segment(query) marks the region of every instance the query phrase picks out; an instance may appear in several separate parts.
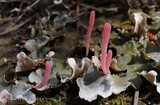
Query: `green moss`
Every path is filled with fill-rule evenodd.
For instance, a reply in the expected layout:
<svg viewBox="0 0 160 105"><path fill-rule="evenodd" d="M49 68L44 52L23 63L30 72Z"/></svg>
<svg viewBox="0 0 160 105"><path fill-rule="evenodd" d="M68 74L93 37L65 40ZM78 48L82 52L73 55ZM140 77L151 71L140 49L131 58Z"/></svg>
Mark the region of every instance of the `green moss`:
<svg viewBox="0 0 160 105"><path fill-rule="evenodd" d="M51 99L47 98L38 98L36 102L35 101L34 105L61 105L62 100L61 100L60 96L59 98L49 98Z"/></svg>
<svg viewBox="0 0 160 105"><path fill-rule="evenodd" d="M113 96L109 102L111 105L131 105L132 101L132 98L127 95L123 93L121 93L121 94Z"/></svg>

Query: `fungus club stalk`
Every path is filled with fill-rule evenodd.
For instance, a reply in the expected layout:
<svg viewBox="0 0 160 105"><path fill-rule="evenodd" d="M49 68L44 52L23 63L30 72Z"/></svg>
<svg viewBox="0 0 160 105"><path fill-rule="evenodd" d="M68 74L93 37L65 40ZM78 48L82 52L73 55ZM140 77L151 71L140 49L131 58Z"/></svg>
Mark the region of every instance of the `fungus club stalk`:
<svg viewBox="0 0 160 105"><path fill-rule="evenodd" d="M35 86L34 87L34 88L39 89L46 85L48 82L50 75L52 66L51 61L46 61L45 73L42 81L40 82L42 83L40 83Z"/></svg>
<svg viewBox="0 0 160 105"><path fill-rule="evenodd" d="M95 20L95 11L91 11L90 16L88 29L86 39L86 56L88 56L89 50L89 46L91 35L93 28Z"/></svg>
<svg viewBox="0 0 160 105"><path fill-rule="evenodd" d="M111 63L112 57L113 53L112 55L112 50L109 50L107 54L106 61L105 65L106 63L105 69L106 67L106 71L103 71L104 74L108 74L109 70L109 67Z"/></svg>
<svg viewBox="0 0 160 105"><path fill-rule="evenodd" d="M103 27L102 39L101 52L101 66L104 74L108 74L109 70L109 66L111 58L112 58L112 52L110 49L107 56L107 49L109 41L110 33L111 29L111 25L109 23L105 23L105 25Z"/></svg>

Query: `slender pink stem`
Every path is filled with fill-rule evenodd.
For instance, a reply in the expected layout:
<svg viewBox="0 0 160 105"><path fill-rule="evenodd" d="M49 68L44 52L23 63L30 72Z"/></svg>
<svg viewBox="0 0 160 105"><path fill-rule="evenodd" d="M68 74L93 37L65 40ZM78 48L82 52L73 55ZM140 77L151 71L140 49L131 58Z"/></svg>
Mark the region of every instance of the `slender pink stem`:
<svg viewBox="0 0 160 105"><path fill-rule="evenodd" d="M108 72L106 66L106 61L107 53L107 49L109 41L110 36L111 26L109 23L105 23L103 27L102 38L102 42L101 49L102 47L101 52L101 66L104 73L107 73Z"/></svg>
<svg viewBox="0 0 160 105"><path fill-rule="evenodd" d="M112 50L109 50L106 58L106 67L105 65L106 70L105 68L106 71L103 70L104 75L105 74L108 74L109 70L110 62L111 64L112 54Z"/></svg>
<svg viewBox="0 0 160 105"><path fill-rule="evenodd" d="M40 82L42 83L40 83L35 86L34 87L34 88L39 89L46 85L48 82L50 75L52 66L51 61L46 61L45 73L42 81Z"/></svg>
<svg viewBox="0 0 160 105"><path fill-rule="evenodd" d="M90 16L88 29L86 39L86 56L88 56L89 50L89 46L91 35L93 28L95 20L95 11L91 11Z"/></svg>

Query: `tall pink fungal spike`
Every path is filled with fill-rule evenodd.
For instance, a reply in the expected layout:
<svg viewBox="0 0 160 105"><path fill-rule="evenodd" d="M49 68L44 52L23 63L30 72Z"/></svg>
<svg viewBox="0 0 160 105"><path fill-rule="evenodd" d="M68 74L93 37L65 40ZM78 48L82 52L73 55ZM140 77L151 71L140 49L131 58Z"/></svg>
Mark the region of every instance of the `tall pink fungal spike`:
<svg viewBox="0 0 160 105"><path fill-rule="evenodd" d="M95 20L95 11L91 11L90 16L88 29L86 39L86 56L88 56L89 50L89 46L91 35L93 28Z"/></svg>
<svg viewBox="0 0 160 105"><path fill-rule="evenodd" d="M101 66L104 74L108 74L109 70L109 66L111 61L112 55L112 51L110 50L108 51L108 55L107 53L107 49L109 41L110 36L111 26L109 23L105 23L103 27L102 38L101 53Z"/></svg>
<svg viewBox="0 0 160 105"><path fill-rule="evenodd" d="M50 75L52 66L52 62L50 61L46 61L46 64L44 76L42 81L40 82L42 83L40 83L35 86L34 87L34 88L39 89L46 85L48 82Z"/></svg>

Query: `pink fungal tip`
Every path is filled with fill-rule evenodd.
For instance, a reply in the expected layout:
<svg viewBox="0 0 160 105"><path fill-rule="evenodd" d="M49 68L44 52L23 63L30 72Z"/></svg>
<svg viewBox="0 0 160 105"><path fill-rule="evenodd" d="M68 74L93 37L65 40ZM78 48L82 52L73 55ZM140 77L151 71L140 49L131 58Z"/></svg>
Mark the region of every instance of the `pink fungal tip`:
<svg viewBox="0 0 160 105"><path fill-rule="evenodd" d="M109 67L111 63L112 57L112 50L109 50L107 54L106 61L105 65L106 63L105 68L106 69L102 69L104 74L108 74L109 72Z"/></svg>
<svg viewBox="0 0 160 105"><path fill-rule="evenodd" d="M39 89L46 85L48 82L50 76L52 65L51 61L46 61L46 62L45 66L46 64L44 76L42 81L38 84L35 86L34 87L34 88Z"/></svg>
<svg viewBox="0 0 160 105"><path fill-rule="evenodd" d="M110 49L107 54L107 49L109 41L111 29L111 25L109 23L105 23L103 27L102 37L101 52L101 67L103 71L104 74L108 74L109 70L109 66L111 61L112 56L112 52Z"/></svg>
<svg viewBox="0 0 160 105"><path fill-rule="evenodd" d="M89 20L89 24L86 38L86 56L88 56L89 50L89 46L91 35L93 28L95 20L95 11L91 11Z"/></svg>

